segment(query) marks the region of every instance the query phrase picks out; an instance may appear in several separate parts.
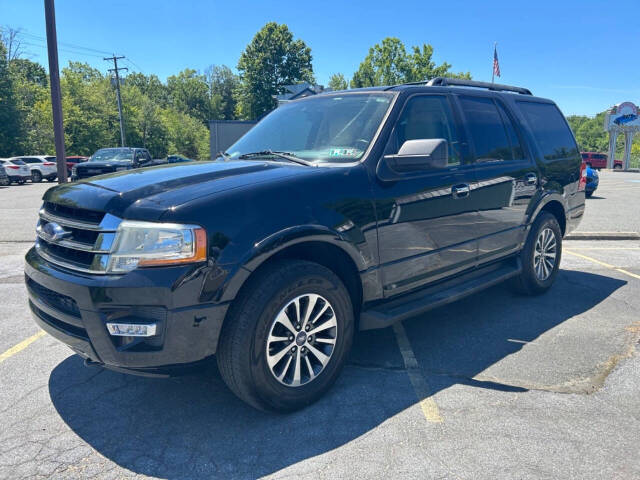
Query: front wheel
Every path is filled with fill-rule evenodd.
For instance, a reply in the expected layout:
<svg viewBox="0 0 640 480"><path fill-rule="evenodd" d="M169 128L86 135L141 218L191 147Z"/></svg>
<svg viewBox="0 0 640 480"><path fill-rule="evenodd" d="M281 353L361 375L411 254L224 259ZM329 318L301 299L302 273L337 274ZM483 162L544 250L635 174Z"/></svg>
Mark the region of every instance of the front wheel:
<svg viewBox="0 0 640 480"><path fill-rule="evenodd" d="M535 295L543 293L551 287L558 273L562 250L562 233L556 217L548 212L542 212L533 223L521 254L522 271L516 279L515 286L518 292L529 295Z"/></svg>
<svg viewBox="0 0 640 480"><path fill-rule="evenodd" d="M39 183L41 182L43 177L42 176L41 172L34 170L31 175L32 184L33 183Z"/></svg>
<svg viewBox="0 0 640 480"><path fill-rule="evenodd" d="M292 411L308 405L322 396L336 380L345 362L351 346L354 330L353 308L349 294L341 280L329 269L311 262L295 260L282 260L271 265L251 279L230 310L223 327L217 353L217 361L223 380L237 396L249 404L261 410Z"/></svg>

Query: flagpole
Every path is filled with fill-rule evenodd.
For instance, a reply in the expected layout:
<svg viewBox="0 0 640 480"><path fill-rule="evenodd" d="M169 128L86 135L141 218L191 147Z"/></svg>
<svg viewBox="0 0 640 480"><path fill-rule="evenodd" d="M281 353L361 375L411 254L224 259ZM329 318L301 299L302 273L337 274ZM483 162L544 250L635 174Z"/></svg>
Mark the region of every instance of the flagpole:
<svg viewBox="0 0 640 480"><path fill-rule="evenodd" d="M497 46L497 42L494 42L494 58L492 64L492 84L494 83L495 71L495 54Z"/></svg>

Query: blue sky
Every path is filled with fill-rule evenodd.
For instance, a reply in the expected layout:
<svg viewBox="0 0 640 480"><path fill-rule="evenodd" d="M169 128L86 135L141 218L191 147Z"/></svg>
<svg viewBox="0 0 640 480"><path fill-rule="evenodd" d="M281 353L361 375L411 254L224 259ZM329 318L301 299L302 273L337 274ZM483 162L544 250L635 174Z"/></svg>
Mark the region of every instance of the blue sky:
<svg viewBox="0 0 640 480"><path fill-rule="evenodd" d="M156 74L163 80L187 67L203 71L209 64L225 64L235 69L240 54L255 33L268 21L286 23L297 38L303 39L312 49L314 70L319 83L326 84L331 73L342 72L349 79L371 46L387 36L397 36L407 45L433 44L435 61L449 61L455 71L470 71L476 80L491 80L493 42L497 41L502 77L496 81L529 87L536 95L553 98L566 114L594 114L626 99L640 104L640 64L636 53L640 38L640 2L623 0L616 3L566 0L526 2L504 1L435 2L426 0L394 2L380 0L304 2L160 0L56 0L58 42L126 55L130 61L123 64L131 69ZM26 48L32 59L47 66L43 4L43 0L0 0L0 24L24 29ZM70 60L84 60L104 72L109 67L98 52L75 51L68 45L60 44L60 67Z"/></svg>

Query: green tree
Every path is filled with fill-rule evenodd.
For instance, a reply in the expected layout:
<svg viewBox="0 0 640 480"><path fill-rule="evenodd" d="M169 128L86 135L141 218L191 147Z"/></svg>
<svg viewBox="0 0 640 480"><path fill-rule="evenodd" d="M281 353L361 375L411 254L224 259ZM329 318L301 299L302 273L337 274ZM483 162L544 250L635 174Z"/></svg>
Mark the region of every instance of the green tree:
<svg viewBox="0 0 640 480"><path fill-rule="evenodd" d="M13 77L10 72L7 56L7 50L1 38L0 41L0 156L9 156L18 154L19 142L22 136L21 120L20 111L17 104L16 94Z"/></svg>
<svg viewBox="0 0 640 480"><path fill-rule="evenodd" d="M328 87L334 90L346 90L348 86L345 78L342 73L336 73L331 76L328 85Z"/></svg>
<svg viewBox="0 0 640 480"><path fill-rule="evenodd" d="M168 77L167 83L170 99L174 107L180 111L196 118L201 121L203 125L207 125L211 117L209 88L204 75L198 74L196 70L190 69L185 69L177 75Z"/></svg>
<svg viewBox="0 0 640 480"><path fill-rule="evenodd" d="M209 138L208 129L202 125L200 121L182 112L177 111L173 109L165 109L162 113L164 123L167 129L168 145L168 150L170 154L178 153L194 159L205 159L209 158Z"/></svg>
<svg viewBox="0 0 640 480"><path fill-rule="evenodd" d="M235 94L239 86L239 80L238 76L234 74L230 68L224 65L212 65L205 71L205 77L209 87L211 106L211 119L226 120L232 120L236 118L236 107L237 103Z"/></svg>
<svg viewBox="0 0 640 480"><path fill-rule="evenodd" d="M408 54L402 41L394 37L386 37L382 42L371 47L368 53L351 80L351 87L355 88L388 85L427 80L439 76L443 76L463 78L471 78L470 73L454 73L450 71L451 65L445 62L438 66L432 61L433 47L428 44L424 44L420 47L416 46L412 47L412 53Z"/></svg>
<svg viewBox="0 0 640 480"><path fill-rule="evenodd" d="M294 40L293 35L286 25L270 22L265 25L254 37L241 55L238 64L238 70L240 74L240 84L238 90L238 101L237 112L240 118L255 119L260 117L275 107L277 103L273 97L278 94L284 93L284 86L305 81L314 83L311 50L301 39Z"/></svg>

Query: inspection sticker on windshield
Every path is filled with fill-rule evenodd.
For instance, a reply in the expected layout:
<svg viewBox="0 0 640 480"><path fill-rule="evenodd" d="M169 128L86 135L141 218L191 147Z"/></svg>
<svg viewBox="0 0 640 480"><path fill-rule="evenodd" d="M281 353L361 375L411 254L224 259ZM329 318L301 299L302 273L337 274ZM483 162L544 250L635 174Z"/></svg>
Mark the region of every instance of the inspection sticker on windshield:
<svg viewBox="0 0 640 480"><path fill-rule="evenodd" d="M341 148L337 148L335 149L331 149L329 153L329 156L334 157L354 157L358 155L359 154L359 150L355 149Z"/></svg>

